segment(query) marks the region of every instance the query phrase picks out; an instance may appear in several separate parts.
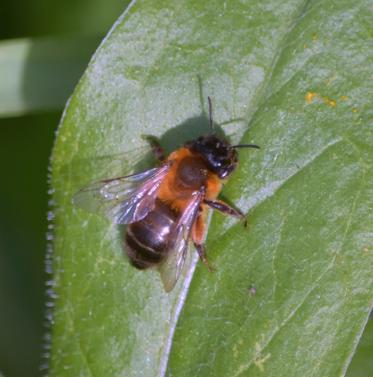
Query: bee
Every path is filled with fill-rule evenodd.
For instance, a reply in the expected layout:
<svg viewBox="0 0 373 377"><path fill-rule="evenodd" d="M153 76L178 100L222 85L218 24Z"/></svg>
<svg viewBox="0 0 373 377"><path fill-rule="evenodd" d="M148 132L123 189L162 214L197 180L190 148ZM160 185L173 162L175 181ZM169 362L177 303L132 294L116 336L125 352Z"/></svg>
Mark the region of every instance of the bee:
<svg viewBox="0 0 373 377"><path fill-rule="evenodd" d="M92 212L103 214L114 223L127 225L124 241L124 246L130 263L140 270L156 267L159 271L166 292L170 292L174 287L180 275L191 243L195 246L200 258L211 271L203 243L206 231L206 216L209 208L240 219L246 218L239 210L233 208L222 200L217 199L223 185L237 167L238 161L237 148L260 148L253 144L232 145L227 141L214 135L211 100L208 96L209 112L209 121L211 133L186 143L166 157L162 148L156 139L152 137L148 138L155 156L159 161L159 166L139 173L112 179L106 179L89 185L76 193L73 200L76 205Z"/></svg>

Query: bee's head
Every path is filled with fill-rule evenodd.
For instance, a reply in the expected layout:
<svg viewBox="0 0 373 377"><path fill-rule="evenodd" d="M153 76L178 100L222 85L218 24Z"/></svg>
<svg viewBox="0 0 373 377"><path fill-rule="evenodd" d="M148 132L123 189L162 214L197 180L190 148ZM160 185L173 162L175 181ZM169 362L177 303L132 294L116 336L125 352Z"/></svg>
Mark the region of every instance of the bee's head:
<svg viewBox="0 0 373 377"><path fill-rule="evenodd" d="M248 144L232 145L223 139L215 135L214 125L212 115L212 109L211 98L208 96L209 114L209 123L212 134L206 136L202 136L195 140L186 143L185 146L191 150L200 154L205 161L208 168L218 175L219 178L223 179L228 177L236 168L238 161L238 156L236 148L243 148L247 147L254 148L259 148L259 146L252 144Z"/></svg>
<svg viewBox="0 0 373 377"><path fill-rule="evenodd" d="M208 135L206 136L202 136L193 141L186 143L186 147L195 152L199 153L206 163L208 168L218 175L222 179L226 178L233 172L237 165L238 161L238 155L236 150L226 141L214 135Z"/></svg>

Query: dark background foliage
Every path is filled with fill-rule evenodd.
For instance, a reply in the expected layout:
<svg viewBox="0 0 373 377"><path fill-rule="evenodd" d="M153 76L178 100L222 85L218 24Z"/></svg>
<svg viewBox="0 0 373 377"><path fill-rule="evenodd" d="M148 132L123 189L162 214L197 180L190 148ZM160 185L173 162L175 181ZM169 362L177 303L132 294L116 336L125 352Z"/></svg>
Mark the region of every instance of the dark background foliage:
<svg viewBox="0 0 373 377"><path fill-rule="evenodd" d="M62 107L53 110L15 117L0 118L0 169L1 173L0 200L0 372L7 376L38 376L44 331L45 293L45 284L44 261L46 248L48 187L47 182L47 174L50 154L56 129L61 115ZM18 0L2 2L0 13L0 40L14 38L41 38L48 36L97 35L100 39L126 7L127 2L95 0L68 0L63 2L46 0ZM38 55L38 51L30 50L29 60ZM81 64L77 69L83 70L85 66ZM40 81L33 85L44 85Z"/></svg>

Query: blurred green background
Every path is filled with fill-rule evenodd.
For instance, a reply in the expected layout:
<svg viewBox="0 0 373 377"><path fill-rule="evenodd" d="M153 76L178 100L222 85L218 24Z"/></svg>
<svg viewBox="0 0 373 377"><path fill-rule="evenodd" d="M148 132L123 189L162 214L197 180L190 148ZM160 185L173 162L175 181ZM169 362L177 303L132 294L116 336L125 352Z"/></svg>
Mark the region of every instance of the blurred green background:
<svg viewBox="0 0 373 377"><path fill-rule="evenodd" d="M43 339L45 331L45 281L50 278L44 271L44 262L47 245L46 236L47 231L48 191L47 179L49 158L53 144L54 137L64 104L98 44L114 22L127 6L130 1L78 0L67 0L63 2L52 0L15 0L1 3L0 9L0 224L0 376L38 376L42 374L40 369ZM372 370L373 326L371 320L349 372L349 376L365 376L367 370ZM21 71L16 70L17 64L6 60L8 52L4 47L4 42L14 46L15 56L21 56ZM4 108L12 94L17 99L15 108L6 115ZM19 85L12 84L12 80L19 80Z"/></svg>
<svg viewBox="0 0 373 377"><path fill-rule="evenodd" d="M64 103L100 40L127 6L128 1L80 0L67 0L63 2L54 0L14 0L0 3L0 43L17 44L16 38L30 38L27 54L24 58L21 85L17 90L30 106L18 110L25 114L0 114L0 278L0 376L40 376L40 369L45 317L45 281L48 277L44 271L44 260L46 248L48 189L47 184L48 164L55 133ZM9 99L5 84L6 74L2 71L5 52L0 45L0 103L6 103ZM35 68L39 60L45 60L56 69L38 72ZM70 47L76 39L89 41L80 45L80 54L76 54L77 47ZM67 51L69 65L60 66ZM49 95L52 100L48 103L42 103ZM55 87L47 85L55 79ZM44 87L47 91L37 98ZM61 44L61 36L66 45Z"/></svg>

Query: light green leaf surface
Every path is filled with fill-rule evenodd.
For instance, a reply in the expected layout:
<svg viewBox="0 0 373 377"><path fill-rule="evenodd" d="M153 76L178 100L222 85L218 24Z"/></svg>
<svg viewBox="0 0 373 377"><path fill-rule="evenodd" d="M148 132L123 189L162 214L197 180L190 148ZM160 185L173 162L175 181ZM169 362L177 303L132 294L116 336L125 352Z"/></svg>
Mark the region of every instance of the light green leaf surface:
<svg viewBox="0 0 373 377"><path fill-rule="evenodd" d="M62 109L64 105L87 65L88 61L98 44L100 39L96 36L80 35L75 37L56 37L6 40L0 42L0 117L16 116L23 114Z"/></svg>
<svg viewBox="0 0 373 377"><path fill-rule="evenodd" d="M152 1L136 1L117 23L97 52L67 107L59 132L52 160L52 183L56 208L54 224L54 287L56 295L52 334L51 376L339 376L344 374L364 327L373 301L372 193L371 73L372 53L368 41L372 18L368 1L333 1L329 2L303 1L268 2ZM224 196L249 215L249 228L218 214L213 217L207 240L207 249L216 273L209 273L202 264L195 267L195 255L189 260L185 274L171 294L164 293L156 271L138 272L123 257L121 236L123 231L106 220L73 207L71 203L72 195L89 181L110 177L151 166L151 160L141 136L146 133L158 136L169 152L190 138L207 132L206 95L213 98L215 120L233 142L255 142L263 148L259 151L240 151L241 166L224 189Z"/></svg>

